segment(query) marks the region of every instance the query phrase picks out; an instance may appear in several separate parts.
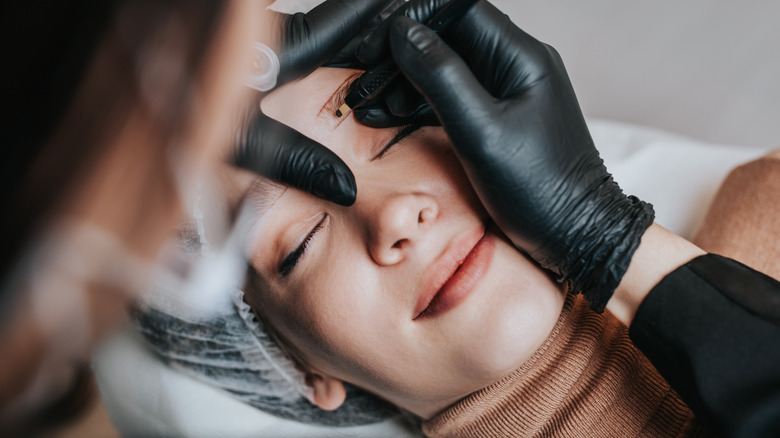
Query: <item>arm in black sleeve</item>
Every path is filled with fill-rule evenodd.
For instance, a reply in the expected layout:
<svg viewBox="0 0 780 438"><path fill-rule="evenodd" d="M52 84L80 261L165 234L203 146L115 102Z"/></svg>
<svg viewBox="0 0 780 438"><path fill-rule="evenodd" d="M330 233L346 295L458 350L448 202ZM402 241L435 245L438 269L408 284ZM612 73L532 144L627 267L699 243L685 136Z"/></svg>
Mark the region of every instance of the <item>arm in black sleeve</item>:
<svg viewBox="0 0 780 438"><path fill-rule="evenodd" d="M671 273L654 288L640 306L630 328L631 338L703 422L715 433L736 437L780 437L780 282L728 258L709 254L695 259Z"/></svg>

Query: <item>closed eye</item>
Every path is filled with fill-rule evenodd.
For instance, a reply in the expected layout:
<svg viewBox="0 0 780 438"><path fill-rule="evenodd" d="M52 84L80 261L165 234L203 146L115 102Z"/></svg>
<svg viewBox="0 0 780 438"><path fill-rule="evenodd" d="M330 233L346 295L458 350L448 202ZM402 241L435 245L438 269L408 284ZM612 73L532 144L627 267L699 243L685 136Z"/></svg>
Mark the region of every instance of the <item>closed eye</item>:
<svg viewBox="0 0 780 438"><path fill-rule="evenodd" d="M322 217L320 220L307 235L298 247L286 256L280 264L278 268L278 272L281 279L291 273L298 263L305 255L309 247L312 240L323 227L325 221L328 217L328 213L323 213Z"/></svg>

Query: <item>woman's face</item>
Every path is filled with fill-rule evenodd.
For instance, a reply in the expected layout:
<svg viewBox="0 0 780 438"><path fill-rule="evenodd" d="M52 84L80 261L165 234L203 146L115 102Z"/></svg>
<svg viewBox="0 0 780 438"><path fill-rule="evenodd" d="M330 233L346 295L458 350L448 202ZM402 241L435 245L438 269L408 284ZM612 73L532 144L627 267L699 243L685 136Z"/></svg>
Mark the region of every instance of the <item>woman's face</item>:
<svg viewBox="0 0 780 438"><path fill-rule="evenodd" d="M326 202L303 192L267 183L256 184L245 199L259 211L253 230L251 264L260 277L246 298L308 369L327 379L350 382L423 417L429 417L459 399L502 378L522 364L545 340L559 316L564 298L560 287L495 231L458 162L445 133L439 128L423 128L385 149L397 133L396 129L372 129L358 124L351 114L336 119L337 98L356 71L321 68L306 78L282 87L265 97L261 105L264 113L325 145L345 161L357 178L357 200L351 208Z"/></svg>

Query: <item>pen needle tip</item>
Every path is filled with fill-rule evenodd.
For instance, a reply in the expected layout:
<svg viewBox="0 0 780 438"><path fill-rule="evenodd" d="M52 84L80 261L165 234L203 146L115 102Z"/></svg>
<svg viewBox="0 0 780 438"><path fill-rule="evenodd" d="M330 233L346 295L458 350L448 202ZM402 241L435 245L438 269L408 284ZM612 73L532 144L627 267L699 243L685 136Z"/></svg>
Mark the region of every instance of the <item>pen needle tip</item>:
<svg viewBox="0 0 780 438"><path fill-rule="evenodd" d="M350 111L350 107L345 103L344 103L337 109L336 114L337 117L341 117L345 114Z"/></svg>

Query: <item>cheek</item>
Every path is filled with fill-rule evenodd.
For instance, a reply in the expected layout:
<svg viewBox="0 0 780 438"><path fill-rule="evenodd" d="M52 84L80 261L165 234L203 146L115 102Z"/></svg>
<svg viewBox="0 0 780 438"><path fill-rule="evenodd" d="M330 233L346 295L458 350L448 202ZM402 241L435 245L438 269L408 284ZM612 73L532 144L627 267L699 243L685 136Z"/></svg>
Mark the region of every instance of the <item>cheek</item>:
<svg viewBox="0 0 780 438"><path fill-rule="evenodd" d="M282 325L286 337L302 355L309 365L322 372L353 381L356 376L364 376L373 362L372 345L377 345L389 324L387 320L388 312L384 312L387 303L378 303L382 293L375 271L359 255L364 252L347 248L349 242L342 242L323 255L327 263L319 266L306 276L305 281L291 290L277 315L285 315L275 323Z"/></svg>

